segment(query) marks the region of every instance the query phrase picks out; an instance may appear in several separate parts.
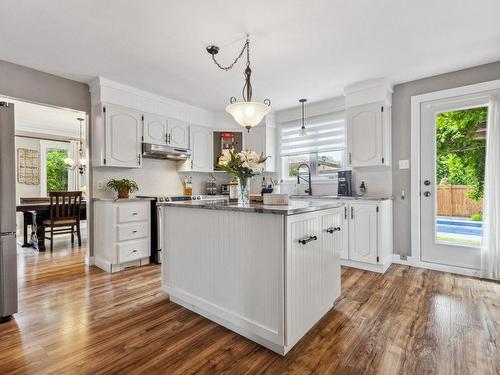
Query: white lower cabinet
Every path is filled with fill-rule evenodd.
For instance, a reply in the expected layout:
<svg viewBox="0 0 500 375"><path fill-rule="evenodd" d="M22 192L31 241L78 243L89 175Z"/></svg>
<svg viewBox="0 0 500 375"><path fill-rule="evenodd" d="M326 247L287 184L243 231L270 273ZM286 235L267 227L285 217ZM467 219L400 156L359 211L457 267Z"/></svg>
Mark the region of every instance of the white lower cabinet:
<svg viewBox="0 0 500 375"><path fill-rule="evenodd" d="M286 311L288 316L286 320L286 345L291 347L331 308L340 294L340 260L335 248L335 235L337 230L334 225L341 216L341 209L332 209L293 216L287 217L288 236L287 240L286 271Z"/></svg>
<svg viewBox="0 0 500 375"><path fill-rule="evenodd" d="M343 219L342 244L341 258L344 265L351 266L377 272L384 272L388 268L392 261L393 246L392 237L392 200L384 200L382 201L353 201L346 204Z"/></svg>
<svg viewBox="0 0 500 375"><path fill-rule="evenodd" d="M332 230L342 217L343 211L342 207L286 216L278 214L218 210L214 209L193 209L166 205L162 207L164 235L163 240L162 285L170 300L202 315L280 354L286 354L332 307L340 294L340 257L335 248L339 231ZM192 228L198 228L193 236Z"/></svg>
<svg viewBox="0 0 500 375"><path fill-rule="evenodd" d="M95 265L100 268L108 272L116 272L128 267L144 265L149 263L150 251L150 201L146 200L96 200L94 206L95 213L94 230L94 247Z"/></svg>

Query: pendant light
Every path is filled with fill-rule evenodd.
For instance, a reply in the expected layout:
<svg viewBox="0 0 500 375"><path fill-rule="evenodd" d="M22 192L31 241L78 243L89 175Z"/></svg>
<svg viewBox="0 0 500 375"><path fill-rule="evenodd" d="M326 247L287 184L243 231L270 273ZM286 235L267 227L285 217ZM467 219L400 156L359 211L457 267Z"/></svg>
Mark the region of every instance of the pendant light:
<svg viewBox="0 0 500 375"><path fill-rule="evenodd" d="M233 68L233 67L243 55L246 49L246 55L247 59L245 71L244 70L245 82L242 92L243 101L238 102L235 97L231 97L230 104L226 107L226 111L231 114L234 120L240 125L246 128L249 133L251 128L259 124L262 120L271 110L269 99L265 99L262 103L252 101L252 86L250 81L252 72L250 66L250 41L248 35L246 41L237 58L228 66L223 66L218 62L216 61L215 56L219 51L219 47L212 45L207 47L207 52L211 55L214 62L220 69L227 71Z"/></svg>
<svg viewBox="0 0 500 375"><path fill-rule="evenodd" d="M306 136L307 134L305 126L305 117L304 106L306 101L307 103L307 99L303 98L298 100L301 104L302 120L302 124L300 134L300 136Z"/></svg>
<svg viewBox="0 0 500 375"><path fill-rule="evenodd" d="M69 157L64 159L64 163L68 169L73 170L78 169L80 174L83 174L86 169L87 160L84 156L83 145L83 124L84 118L76 118L80 123L80 131L78 156L78 160L76 161Z"/></svg>

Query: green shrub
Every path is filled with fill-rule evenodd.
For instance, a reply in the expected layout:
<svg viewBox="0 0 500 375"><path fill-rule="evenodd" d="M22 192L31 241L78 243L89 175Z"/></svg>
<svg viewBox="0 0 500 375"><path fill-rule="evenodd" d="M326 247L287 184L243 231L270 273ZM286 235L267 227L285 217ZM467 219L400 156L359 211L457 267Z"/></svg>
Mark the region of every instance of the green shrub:
<svg viewBox="0 0 500 375"><path fill-rule="evenodd" d="M476 213L472 215L471 215L470 219L473 221L483 221L483 217L481 216L483 216L482 212L478 212L480 213Z"/></svg>

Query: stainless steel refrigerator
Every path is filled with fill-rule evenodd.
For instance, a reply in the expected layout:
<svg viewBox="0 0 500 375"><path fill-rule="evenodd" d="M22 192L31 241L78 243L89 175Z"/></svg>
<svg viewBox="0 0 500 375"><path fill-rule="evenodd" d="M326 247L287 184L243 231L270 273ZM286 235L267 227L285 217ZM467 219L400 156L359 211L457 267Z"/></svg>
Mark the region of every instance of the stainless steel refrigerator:
<svg viewBox="0 0 500 375"><path fill-rule="evenodd" d="M17 312L18 305L17 288L17 253L15 232L16 228L15 202L16 198L15 193L15 151L14 104L4 102L0 102L0 322L8 320Z"/></svg>

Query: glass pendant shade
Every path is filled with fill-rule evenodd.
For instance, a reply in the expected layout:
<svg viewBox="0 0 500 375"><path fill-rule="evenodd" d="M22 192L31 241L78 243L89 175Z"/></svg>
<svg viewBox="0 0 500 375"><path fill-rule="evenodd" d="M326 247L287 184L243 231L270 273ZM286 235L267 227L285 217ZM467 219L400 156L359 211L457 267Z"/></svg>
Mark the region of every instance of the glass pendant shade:
<svg viewBox="0 0 500 375"><path fill-rule="evenodd" d="M240 125L248 129L252 128L260 123L264 117L266 115L271 111L271 107L263 103L255 102L236 102L231 104L226 107L226 111L231 114L235 121Z"/></svg>

